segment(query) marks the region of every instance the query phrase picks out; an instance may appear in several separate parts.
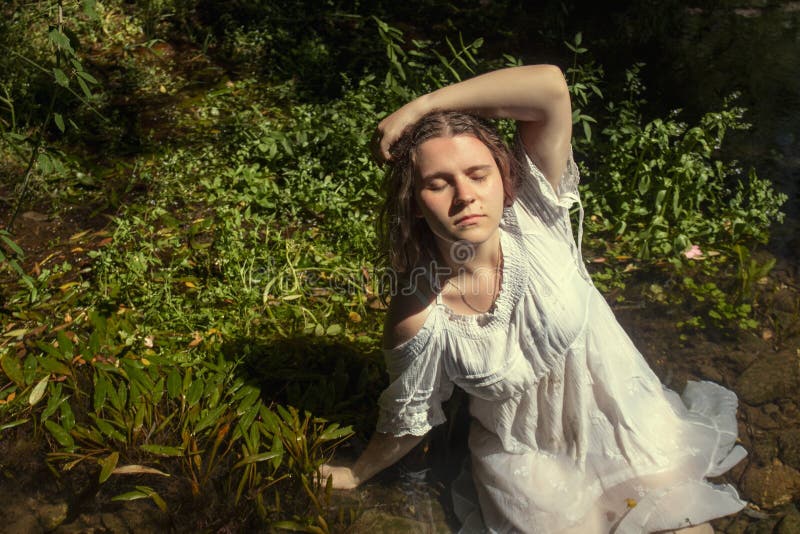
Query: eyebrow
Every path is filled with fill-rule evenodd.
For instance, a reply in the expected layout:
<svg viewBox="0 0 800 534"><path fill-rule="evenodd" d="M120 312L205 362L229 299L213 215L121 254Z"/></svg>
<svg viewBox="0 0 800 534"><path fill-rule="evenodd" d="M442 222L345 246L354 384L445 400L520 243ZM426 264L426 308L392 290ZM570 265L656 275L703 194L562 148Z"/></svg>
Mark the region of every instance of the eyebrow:
<svg viewBox="0 0 800 534"><path fill-rule="evenodd" d="M438 172L428 175L420 177L424 183L425 182L440 178L445 179L451 177L451 174L447 172ZM489 164L481 164L472 166L466 169L465 174L471 174L478 171L490 169L493 167Z"/></svg>

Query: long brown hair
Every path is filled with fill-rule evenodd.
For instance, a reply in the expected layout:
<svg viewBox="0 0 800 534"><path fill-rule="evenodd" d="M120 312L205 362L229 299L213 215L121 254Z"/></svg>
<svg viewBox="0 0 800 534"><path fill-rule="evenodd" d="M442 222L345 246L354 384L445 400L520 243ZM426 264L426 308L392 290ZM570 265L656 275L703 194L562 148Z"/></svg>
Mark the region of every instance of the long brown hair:
<svg viewBox="0 0 800 534"><path fill-rule="evenodd" d="M391 162L383 183L385 198L380 217L379 235L390 267L400 274L407 274L424 260L435 258L433 236L425 220L417 216L419 212L415 196L415 184L417 177L416 157L418 148L427 140L439 137L451 137L459 135L470 135L484 143L491 152L501 174L506 205L511 206L520 178L519 166L508 147L492 124L486 120L467 113L452 111L436 111L427 114L404 131L402 135L390 148Z"/></svg>

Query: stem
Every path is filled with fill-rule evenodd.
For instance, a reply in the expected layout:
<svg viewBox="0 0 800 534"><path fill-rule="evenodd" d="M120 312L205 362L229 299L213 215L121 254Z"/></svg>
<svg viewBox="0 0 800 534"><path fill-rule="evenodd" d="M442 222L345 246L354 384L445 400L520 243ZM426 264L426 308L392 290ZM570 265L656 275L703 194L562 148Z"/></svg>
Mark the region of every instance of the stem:
<svg viewBox="0 0 800 534"><path fill-rule="evenodd" d="M16 201L15 206L10 219L6 227L7 232L11 232L28 189L33 171L33 167L40 149L44 142L44 134L53 115L55 104L59 89L57 84L53 90L45 120L39 129L37 135L25 173L21 189ZM62 4L63 0L58 0L58 13L57 17L58 31L63 33L63 9ZM61 53L56 47L56 67L60 67L61 63Z"/></svg>

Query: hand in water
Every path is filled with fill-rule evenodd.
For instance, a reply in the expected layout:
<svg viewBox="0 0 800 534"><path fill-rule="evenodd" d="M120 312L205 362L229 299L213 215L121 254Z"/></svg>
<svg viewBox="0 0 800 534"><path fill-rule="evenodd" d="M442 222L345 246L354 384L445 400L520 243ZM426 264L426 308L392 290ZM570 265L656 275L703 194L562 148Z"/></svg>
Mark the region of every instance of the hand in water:
<svg viewBox="0 0 800 534"><path fill-rule="evenodd" d="M329 476L333 476L332 487L335 489L349 490L357 487L359 483L351 468L342 466L332 466L328 464L323 464L320 468L321 481L323 486L327 484L327 480Z"/></svg>

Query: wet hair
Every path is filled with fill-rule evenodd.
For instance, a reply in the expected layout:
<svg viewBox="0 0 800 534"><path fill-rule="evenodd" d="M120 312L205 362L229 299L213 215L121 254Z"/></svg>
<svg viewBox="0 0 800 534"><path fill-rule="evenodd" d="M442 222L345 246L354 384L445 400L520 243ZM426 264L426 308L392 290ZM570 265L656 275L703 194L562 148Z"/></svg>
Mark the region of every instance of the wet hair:
<svg viewBox="0 0 800 534"><path fill-rule="evenodd" d="M384 203L381 211L379 233L389 266L399 274L407 274L416 266L436 256L434 239L425 219L417 216L419 212L415 195L415 183L418 177L416 162L419 148L424 142L434 138L470 135L484 143L490 151L501 174L506 206L510 206L514 198L520 178L519 164L506 143L489 121L467 113L451 111L436 111L427 114L405 130L401 136L390 148L391 160L384 182Z"/></svg>

